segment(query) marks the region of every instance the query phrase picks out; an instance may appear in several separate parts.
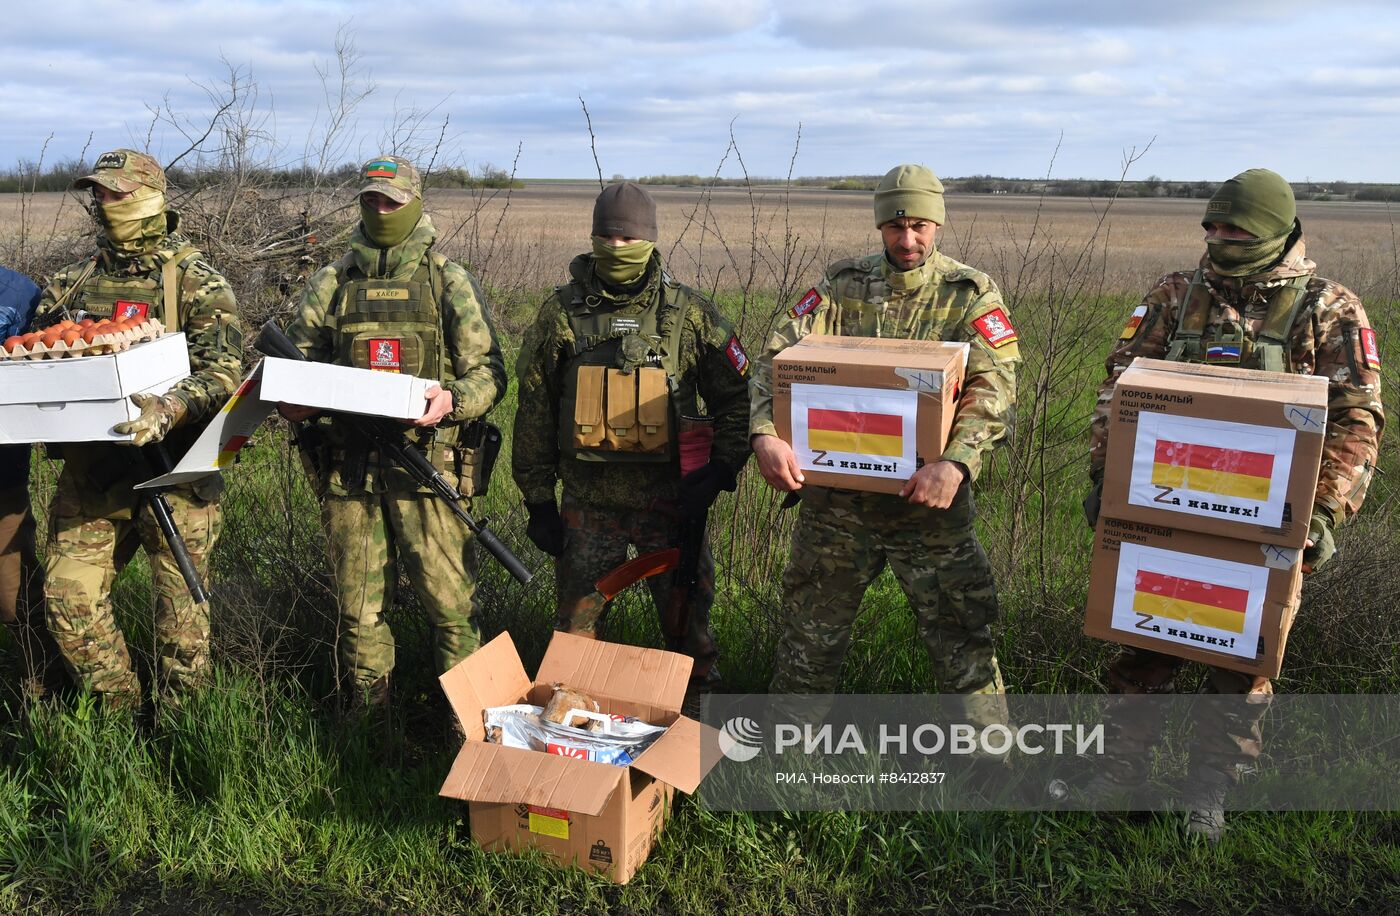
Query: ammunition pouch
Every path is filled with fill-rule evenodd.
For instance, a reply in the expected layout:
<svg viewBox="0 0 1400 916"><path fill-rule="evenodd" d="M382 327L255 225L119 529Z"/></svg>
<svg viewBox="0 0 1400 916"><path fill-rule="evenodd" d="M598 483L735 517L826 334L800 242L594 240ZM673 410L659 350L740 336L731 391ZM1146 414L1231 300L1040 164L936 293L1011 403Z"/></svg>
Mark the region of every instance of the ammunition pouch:
<svg viewBox="0 0 1400 916"><path fill-rule="evenodd" d="M482 496L486 494L503 439L500 429L480 417L469 422L463 427L456 445L449 447L454 468L458 478L458 488L465 496Z"/></svg>

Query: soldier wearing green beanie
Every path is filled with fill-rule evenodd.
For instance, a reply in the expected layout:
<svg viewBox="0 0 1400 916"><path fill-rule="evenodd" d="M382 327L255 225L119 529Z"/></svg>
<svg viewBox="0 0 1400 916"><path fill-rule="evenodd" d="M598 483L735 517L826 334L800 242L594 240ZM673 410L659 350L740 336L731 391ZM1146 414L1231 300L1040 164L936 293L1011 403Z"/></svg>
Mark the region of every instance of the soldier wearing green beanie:
<svg viewBox="0 0 1400 916"><path fill-rule="evenodd" d="M736 489L737 475L748 458L747 428L749 359L733 329L709 298L669 276L655 247L659 236L655 201L643 186L621 181L603 189L594 202L591 250L571 260L567 281L546 298L523 342L517 364L519 399L512 440L512 470L529 515L527 535L540 550L556 558L557 629L591 638L599 637L609 605L597 601L594 582L626 560L629 544L641 554L682 545L682 531L688 529L697 555L694 586L677 585L675 571L648 579L668 649L692 657L690 695L711 691L719 685L718 649L708 621L714 598L714 565L706 540L693 534L720 493ZM712 423L713 443L692 461L681 420L699 415L701 402Z"/></svg>
<svg viewBox="0 0 1400 916"><path fill-rule="evenodd" d="M942 183L922 165L899 165L884 176L874 194L874 215L884 246L880 252L833 263L818 284L798 298L757 363L751 385L750 438L762 475L776 490L801 493L801 507L782 587L786 627L778 647L771 693L833 693L863 594L888 563L913 607L941 692L964 695L969 720L986 724L1005 721L1004 687L994 651L992 629L999 612L990 564L975 535L972 487L993 448L1007 437L1012 418L1018 350L1017 334L996 284L988 275L937 252L936 233L946 218ZM812 333L965 342L970 346L964 389L943 457L915 471L897 496L804 484L803 457L776 435L770 368L775 355Z"/></svg>
<svg viewBox="0 0 1400 916"><path fill-rule="evenodd" d="M360 220L344 257L309 277L288 336L310 360L417 376L435 381L427 390L423 414L408 430L408 438L460 492L471 498L476 454L465 431L498 404L507 387L504 362L491 319L491 306L480 284L464 267L435 250L439 234L423 207L422 178L411 162L398 156L380 156L361 166ZM398 578L397 561L401 559L432 624L435 667L443 673L478 647L475 546L470 534L441 500L416 484L333 417L318 417L312 430L299 436L322 506L341 621L336 644L348 710L372 715L381 727L388 723L391 675L396 663L395 640L386 619ZM278 409L296 423L318 416L314 409L285 404Z"/></svg>
<svg viewBox="0 0 1400 916"><path fill-rule="evenodd" d="M1308 575L1331 559L1336 550L1333 531L1360 510L1374 468L1384 421L1380 388L1380 353L1360 298L1341 284L1319 277L1306 249L1292 189L1280 175L1265 169L1250 169L1224 182L1208 202L1203 217L1206 251L1197 268L1163 276L1134 310L1108 358L1091 429L1090 476L1094 486L1085 502L1086 519L1095 525L1106 462L1109 406L1115 379L1135 358L1142 357L1322 376L1329 380L1328 428L1302 569ZM1198 720L1191 781L1196 791L1189 828L1214 840L1224 830L1224 793L1260 752L1260 722L1273 689L1269 679L1209 666L1204 691L1247 696L1238 713ZM1090 792L1121 794L1144 781L1149 748L1161 739L1154 721L1127 720L1111 722L1122 755L1091 784ZM1184 660L1157 652L1126 647L1107 671L1111 691L1127 694L1173 693Z"/></svg>

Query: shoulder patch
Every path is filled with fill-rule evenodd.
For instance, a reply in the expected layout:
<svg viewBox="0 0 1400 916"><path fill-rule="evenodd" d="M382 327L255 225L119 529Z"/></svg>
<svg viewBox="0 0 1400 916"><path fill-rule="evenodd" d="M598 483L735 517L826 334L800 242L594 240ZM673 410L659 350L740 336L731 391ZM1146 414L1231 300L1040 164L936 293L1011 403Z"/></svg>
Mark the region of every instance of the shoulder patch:
<svg viewBox="0 0 1400 916"><path fill-rule="evenodd" d="M1363 359L1367 367L1374 370L1379 370L1381 366L1376 332L1371 328L1359 328L1359 334Z"/></svg>
<svg viewBox="0 0 1400 916"><path fill-rule="evenodd" d="M995 349L1015 342L1019 339L1017 333L1004 311L1000 306L973 320L972 324L988 345Z"/></svg>
<svg viewBox="0 0 1400 916"><path fill-rule="evenodd" d="M790 314L792 318L799 318L813 311L820 305L823 299L814 286L790 309Z"/></svg>
<svg viewBox="0 0 1400 916"><path fill-rule="evenodd" d="M742 376L746 375L750 364L750 360L736 335L732 335L724 349L725 355L736 371Z"/></svg>
<svg viewBox="0 0 1400 916"><path fill-rule="evenodd" d="M1120 340L1127 340L1132 338L1136 333L1147 313L1147 306L1144 304L1139 304L1132 312L1119 337Z"/></svg>

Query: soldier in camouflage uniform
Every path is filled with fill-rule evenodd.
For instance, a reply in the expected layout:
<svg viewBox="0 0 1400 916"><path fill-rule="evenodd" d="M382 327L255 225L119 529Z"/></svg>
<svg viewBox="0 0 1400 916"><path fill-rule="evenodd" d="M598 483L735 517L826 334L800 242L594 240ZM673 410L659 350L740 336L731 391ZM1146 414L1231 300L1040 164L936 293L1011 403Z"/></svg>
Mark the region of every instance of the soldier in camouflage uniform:
<svg viewBox="0 0 1400 916"><path fill-rule="evenodd" d="M1383 425L1377 340L1359 298L1343 285L1320 277L1306 253L1292 189L1280 175L1264 169L1251 169L1223 183L1207 205L1204 220L1206 251L1196 269L1163 276L1134 310L1109 357L1092 424L1089 470L1094 487L1085 502L1086 519L1095 525L1107 456L1109 407L1116 378L1137 356L1322 376L1329 380L1328 428L1303 564L1305 574L1322 566L1335 554L1334 530L1360 510L1373 470ZM1197 727L1191 763L1192 783L1199 792L1189 824L1192 831L1217 839L1224 825L1223 793L1260 753L1260 722L1273 691L1269 679L1210 665L1201 693L1245 696L1238 708L1211 706ZM1125 647L1107 671L1110 691L1125 694L1173 693L1184 659L1144 649ZM1095 788L1135 785L1146 779L1147 748L1159 738L1153 722L1118 715L1113 722L1123 753L1110 762Z"/></svg>
<svg viewBox="0 0 1400 916"><path fill-rule="evenodd" d="M606 187L594 204L592 253L578 255L569 266L570 281L546 300L524 340L517 365L519 404L513 432L513 473L531 517L527 534L541 550L557 557L558 629L595 637L607 608L589 600L596 580L626 559L629 542L642 554L678 545L683 521L703 515L722 490L732 491L748 453L746 431L748 358L730 326L711 301L668 276L654 247L658 235L654 200L641 186L626 181ZM714 597L713 561L707 544L700 550L699 577L676 621L665 619L674 573L649 579L669 649L694 657L691 691L711 689L718 683L717 650L708 620ZM679 470L676 431L680 416L697 416L701 400L713 422L714 436L708 463L683 477ZM556 482L563 479L562 516L555 497Z"/></svg>
<svg viewBox="0 0 1400 916"><path fill-rule="evenodd" d="M115 433L132 435L132 442L49 445L65 460L49 514L49 541L45 565L48 625L73 676L113 706L132 706L140 701L140 687L127 644L113 616L110 591L117 573L138 547L144 547L151 565L155 606L155 643L159 687L185 691L201 682L209 663L209 607L193 601L150 509L132 485L155 475L133 447L161 442L175 458L186 451L236 387L240 378L243 335L233 290L178 228L179 214L166 208L166 176L154 158L121 148L99 156L93 172L74 182L74 188L90 188L101 229L96 255L58 271L44 292L38 309L42 313L58 304L93 317L148 315L187 336L191 375L162 395L132 394L142 413L134 420L114 426ZM177 524L200 577L204 577L222 523L217 501L223 481L216 475L166 492Z"/></svg>
<svg viewBox="0 0 1400 916"><path fill-rule="evenodd" d="M920 165L901 165L886 173L875 194L875 218L885 246L882 253L833 263L820 283L801 297L774 334L752 377L751 440L762 476L779 491L801 490L802 504L783 585L787 626L779 644L770 691L777 693L833 693L863 593L888 562L911 605L940 687L947 693L997 698L965 704L974 720L1004 719L1003 687L990 630L999 610L989 562L975 536L972 486L989 451L1007 435L1012 418L1018 350L1016 333L995 283L985 274L942 255L934 246L936 231L946 218L941 184L933 173ZM775 355L811 333L967 342L971 346L966 378L948 444L940 460L918 469L897 496L805 485L791 446L775 436L770 369Z"/></svg>
<svg viewBox="0 0 1400 916"><path fill-rule="evenodd" d="M386 155L369 161L360 171L365 182L358 195L361 218L345 257L310 276L288 336L310 360L379 371L401 372L438 381L428 388L425 414L404 429L410 440L464 495L471 496L475 451L464 446L464 428L498 403L507 387L503 358L489 315L490 305L478 281L461 266L432 249L439 235L423 207L421 177L406 159ZM321 494L341 621L336 650L352 708L366 705L380 715L388 708L390 676L395 664L395 641L384 615L393 603L397 559L402 558L433 626L436 667L442 673L478 648L475 547L469 532L444 503L328 416L300 438ZM309 419L319 411L284 403L281 413L293 422Z"/></svg>

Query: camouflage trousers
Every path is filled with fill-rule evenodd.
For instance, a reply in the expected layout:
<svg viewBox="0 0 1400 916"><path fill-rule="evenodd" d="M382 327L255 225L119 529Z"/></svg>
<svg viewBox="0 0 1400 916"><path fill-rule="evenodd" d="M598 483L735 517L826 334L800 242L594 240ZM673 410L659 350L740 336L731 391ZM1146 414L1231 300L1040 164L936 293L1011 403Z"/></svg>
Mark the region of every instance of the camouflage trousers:
<svg viewBox="0 0 1400 916"><path fill-rule="evenodd" d="M326 495L323 504L323 520L326 528L340 616L337 651L342 673L361 689L391 672L395 664L395 640L384 614L394 603L398 559L403 559L410 580L433 626L435 664L441 674L472 653L480 644L477 620L475 544L469 530L439 498L411 491L390 490L384 493L353 496Z"/></svg>
<svg viewBox="0 0 1400 916"><path fill-rule="evenodd" d="M13 646L20 660L24 691L28 696L41 695L58 682L59 653L43 621L42 575L36 552L36 530L27 485L0 490L0 621L10 633Z"/></svg>
<svg viewBox="0 0 1400 916"><path fill-rule="evenodd" d="M969 487L962 486L949 509L935 510L911 505L895 496L817 487L803 487L800 514L793 533L791 558L784 575L783 598L786 627L778 645L770 693L834 693L863 594L888 563L908 600L941 691L952 694L997 696L979 705L978 721L1004 721L1004 689L995 655L991 628L999 613L991 566L974 533L974 504Z"/></svg>
<svg viewBox="0 0 1400 916"><path fill-rule="evenodd" d="M641 555L678 546L681 528L676 513L663 508L648 510L604 508L580 503L565 492L561 511L567 527L563 552L556 565L558 603L556 629L596 638L610 605L593 600L596 580L627 560L629 543ZM683 634L667 632L665 618L675 579L674 571L650 577L646 581L660 619L667 649L694 658L692 684L714 685L719 679L717 645L709 625L710 611L714 601L714 565L707 534L700 554L698 579L687 599L683 613L685 622Z"/></svg>
<svg viewBox="0 0 1400 916"><path fill-rule="evenodd" d="M85 511L83 495L91 483L65 470L59 480L50 510L50 531L45 565L47 624L75 681L118 705L136 704L140 698L140 685L125 637L115 619L110 594L114 579L140 546L145 549L151 568L155 608L153 636L159 688L184 691L199 685L209 665L209 604L196 604L190 595L175 560L146 501L136 509L100 515ZM180 487L166 491L176 524L201 579L207 582L208 563L222 526L218 501L201 499L190 488Z"/></svg>
<svg viewBox="0 0 1400 916"><path fill-rule="evenodd" d="M1209 665L1197 693L1239 698L1238 702L1224 702L1202 705L1196 716L1190 746L1189 771L1217 782L1237 782L1240 767L1252 764L1261 753L1261 720L1267 711L1273 692L1270 679ZM1103 762L1111 777L1123 783L1136 783L1146 779L1151 749L1162 740L1162 723L1159 719L1132 714L1132 707L1126 703L1121 707L1108 707L1104 723L1111 739L1105 747L1122 749ZM1186 660L1142 648L1125 647L1108 669L1107 679L1110 692L1125 695L1177 693L1176 678Z"/></svg>

